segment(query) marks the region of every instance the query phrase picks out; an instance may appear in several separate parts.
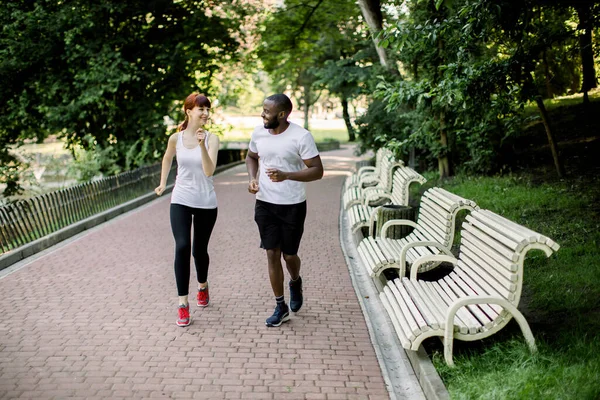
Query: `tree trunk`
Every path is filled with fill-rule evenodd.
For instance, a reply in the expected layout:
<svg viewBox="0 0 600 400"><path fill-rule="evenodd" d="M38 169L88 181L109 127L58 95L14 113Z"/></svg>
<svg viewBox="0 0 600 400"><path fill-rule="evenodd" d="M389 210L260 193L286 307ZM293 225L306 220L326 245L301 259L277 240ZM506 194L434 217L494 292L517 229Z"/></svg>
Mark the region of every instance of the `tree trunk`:
<svg viewBox="0 0 600 400"><path fill-rule="evenodd" d="M385 49L380 44L380 40L378 36L382 29L383 25L383 18L381 10L381 4L380 0L356 0L359 6L362 14L369 28L381 65L388 70L394 70L390 64Z"/></svg>
<svg viewBox="0 0 600 400"><path fill-rule="evenodd" d="M304 128L308 130L309 130L309 111L312 103L311 101L312 93L311 88L309 85L305 85L307 86L304 86L304 105L303 109L304 117Z"/></svg>
<svg viewBox="0 0 600 400"><path fill-rule="evenodd" d="M536 102L541 114L544 126L547 134L549 145L551 150L558 176L562 178L565 174L564 168L559 158L557 148L555 143L554 134L552 130L548 114L542 99L541 96L536 96Z"/></svg>
<svg viewBox="0 0 600 400"><path fill-rule="evenodd" d="M355 132L350 119L350 116L348 108L348 101L345 97L341 97L341 101L343 112L343 118L345 122L347 128L349 139L350 142L354 142L356 139Z"/></svg>
<svg viewBox="0 0 600 400"><path fill-rule="evenodd" d="M448 140L447 133L445 129L445 116L443 112L440 115L440 142L444 149L445 149L444 153L438 156L438 162L439 172L440 178L445 178L451 176L450 162L448 156Z"/></svg>
<svg viewBox="0 0 600 400"><path fill-rule="evenodd" d="M547 52L548 51L544 50L542 55L542 59L544 70L545 79L546 93L547 98L553 98L553 91L550 78L550 71L547 59Z"/></svg>
<svg viewBox="0 0 600 400"><path fill-rule="evenodd" d="M592 43L592 26L591 5L587 4L581 4L576 7L579 19L578 29L582 30L582 32L579 36L580 54L582 62L582 73L583 77L581 90L584 94L584 102L590 102L587 93L590 89L597 87L596 74L595 75L594 59Z"/></svg>

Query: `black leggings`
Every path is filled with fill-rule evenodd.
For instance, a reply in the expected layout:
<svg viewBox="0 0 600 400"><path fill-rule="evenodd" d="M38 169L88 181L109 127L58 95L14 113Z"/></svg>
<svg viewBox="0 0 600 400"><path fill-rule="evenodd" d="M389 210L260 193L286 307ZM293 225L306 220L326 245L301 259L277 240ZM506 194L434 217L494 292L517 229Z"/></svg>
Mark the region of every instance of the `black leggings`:
<svg viewBox="0 0 600 400"><path fill-rule="evenodd" d="M179 296L187 296L189 292L190 268L190 253L193 253L198 282L203 283L207 281L207 277L209 264L209 256L207 251L209 240L217 218L217 208L209 209L194 208L178 204L171 204L170 209L170 216L171 226L175 242L175 257L174 266L177 288ZM191 231L193 221L193 244L191 237Z"/></svg>

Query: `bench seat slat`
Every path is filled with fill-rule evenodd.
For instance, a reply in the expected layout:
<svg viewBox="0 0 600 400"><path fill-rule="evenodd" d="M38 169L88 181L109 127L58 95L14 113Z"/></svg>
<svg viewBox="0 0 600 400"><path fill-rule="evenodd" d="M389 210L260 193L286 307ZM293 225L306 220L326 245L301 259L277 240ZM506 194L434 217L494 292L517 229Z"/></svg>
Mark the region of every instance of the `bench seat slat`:
<svg viewBox="0 0 600 400"><path fill-rule="evenodd" d="M475 334L481 329L481 325L477 319L463 306L463 319L466 325L465 326L470 334ZM446 293L449 298L453 301L461 297L451 286L447 279L443 278L436 282L442 290Z"/></svg>
<svg viewBox="0 0 600 400"><path fill-rule="evenodd" d="M380 298L390 318L401 343L404 348L410 348L410 342L416 337L411 331L406 329L405 327L409 326L408 322L400 310L400 306L396 300L388 287L384 287L384 289L380 294Z"/></svg>
<svg viewBox="0 0 600 400"><path fill-rule="evenodd" d="M459 329L460 332L466 334L475 332L477 323L471 313L464 308L460 308L457 312L456 315L459 319L460 326ZM428 282L440 297L444 299L445 303L449 306L457 297L452 293L452 297L448 292L452 290L445 285L444 281L436 281L434 282ZM455 323L457 322L455 316Z"/></svg>
<svg viewBox="0 0 600 400"><path fill-rule="evenodd" d="M443 279L454 292L458 298L464 298L469 296L467 289L461 285L461 280L457 278L456 274L450 274ZM478 305L467 305L465 308L469 311L476 321L476 329L480 332L484 330L485 324L488 320L487 316L480 310Z"/></svg>
<svg viewBox="0 0 600 400"><path fill-rule="evenodd" d="M467 296L486 295L473 281L469 279L465 279L462 275L453 272L450 275L454 282L462 289L463 289ZM471 307L479 310L476 315L481 324L485 326L486 328L491 326L493 321L499 314L491 307L487 304L480 304Z"/></svg>
<svg viewBox="0 0 600 400"><path fill-rule="evenodd" d="M410 315L414 320L420 332L425 332L431 329L421 314L406 290L402 284L398 279L395 279L390 286L388 285L400 303L401 299L406 307L407 312L406 316Z"/></svg>
<svg viewBox="0 0 600 400"><path fill-rule="evenodd" d="M411 341L423 332L414 318L402 297L398 297L398 291L394 289L393 285L384 286L384 292L394 309L397 318L402 324L402 329L406 337Z"/></svg>
<svg viewBox="0 0 600 400"><path fill-rule="evenodd" d="M439 307L440 312L445 316L445 314L449 307L452 302L448 296L445 292L440 286L437 282L419 281L427 291L428 290L431 296L437 299L436 303ZM462 308L457 311L454 321L455 330L461 333L466 334L468 333L467 323L465 321L466 319L464 315L466 312Z"/></svg>
<svg viewBox="0 0 600 400"><path fill-rule="evenodd" d="M414 290L417 290L421 292L423 297L433 313L441 328L445 328L446 323L445 318L445 313L449 305L428 285L426 281L415 281L408 279L402 281L407 286L413 286ZM455 316L454 328L459 332L461 323L459 316Z"/></svg>
<svg viewBox="0 0 600 400"><path fill-rule="evenodd" d="M442 329L444 328L441 323L441 318L438 317L429 303L426 297L424 297L422 292L415 288L409 280L403 279L402 283L404 287L410 296L411 299L415 304L418 310L421 315L425 320L428 326L432 327L434 329Z"/></svg>

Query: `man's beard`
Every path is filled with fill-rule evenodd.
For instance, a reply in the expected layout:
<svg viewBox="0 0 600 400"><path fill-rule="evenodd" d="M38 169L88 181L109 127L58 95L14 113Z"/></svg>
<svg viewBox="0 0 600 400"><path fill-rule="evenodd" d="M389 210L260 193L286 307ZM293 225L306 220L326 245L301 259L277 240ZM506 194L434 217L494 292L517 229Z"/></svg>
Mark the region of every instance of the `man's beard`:
<svg viewBox="0 0 600 400"><path fill-rule="evenodd" d="M267 121L269 122L264 123L264 128L267 129L274 129L278 127L279 127L280 124L278 120L276 119L272 120Z"/></svg>

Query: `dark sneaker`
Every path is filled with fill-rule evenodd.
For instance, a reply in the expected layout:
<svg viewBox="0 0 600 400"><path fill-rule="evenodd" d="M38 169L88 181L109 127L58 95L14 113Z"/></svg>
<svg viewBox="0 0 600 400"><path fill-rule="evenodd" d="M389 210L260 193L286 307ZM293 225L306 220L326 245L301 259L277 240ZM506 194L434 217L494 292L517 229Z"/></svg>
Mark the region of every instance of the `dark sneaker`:
<svg viewBox="0 0 600 400"><path fill-rule="evenodd" d="M208 285L207 287L203 289L199 289L197 293L197 303L198 307L207 307L209 304L209 290Z"/></svg>
<svg viewBox="0 0 600 400"><path fill-rule="evenodd" d="M296 281L289 281L290 297L290 308L292 312L298 312L303 304L303 299L302 280L300 276Z"/></svg>
<svg viewBox="0 0 600 400"><path fill-rule="evenodd" d="M265 322L267 327L276 327L280 326L284 322L290 321L289 311L288 306L284 303L279 303L276 307L274 313L271 317L267 318Z"/></svg>
<svg viewBox="0 0 600 400"><path fill-rule="evenodd" d="M180 305L178 308L178 316L177 325L182 327L190 325L191 321L191 318L189 312L189 304L187 305Z"/></svg>

